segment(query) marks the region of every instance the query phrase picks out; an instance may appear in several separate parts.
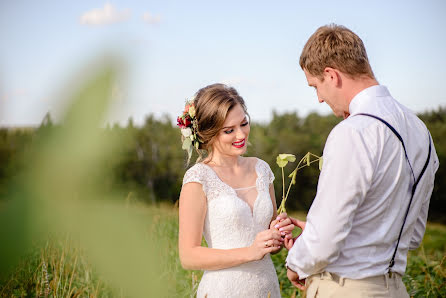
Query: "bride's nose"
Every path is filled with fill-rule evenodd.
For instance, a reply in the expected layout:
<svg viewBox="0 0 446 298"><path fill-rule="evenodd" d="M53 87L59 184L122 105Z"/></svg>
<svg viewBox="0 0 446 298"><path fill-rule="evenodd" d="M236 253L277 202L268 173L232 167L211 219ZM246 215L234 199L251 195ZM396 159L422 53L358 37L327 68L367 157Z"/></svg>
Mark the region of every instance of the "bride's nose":
<svg viewBox="0 0 446 298"><path fill-rule="evenodd" d="M240 128L238 129L237 130L236 137L238 140L242 140L242 139L246 138L246 133Z"/></svg>

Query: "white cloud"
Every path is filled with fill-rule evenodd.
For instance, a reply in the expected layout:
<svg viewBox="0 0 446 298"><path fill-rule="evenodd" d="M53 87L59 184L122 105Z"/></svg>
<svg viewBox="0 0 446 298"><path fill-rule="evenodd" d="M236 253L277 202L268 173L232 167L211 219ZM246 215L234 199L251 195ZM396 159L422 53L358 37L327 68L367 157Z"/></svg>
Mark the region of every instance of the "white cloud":
<svg viewBox="0 0 446 298"><path fill-rule="evenodd" d="M149 12L145 12L143 15L143 19L146 23L151 24L159 24L161 21L161 17L158 15L153 15Z"/></svg>
<svg viewBox="0 0 446 298"><path fill-rule="evenodd" d="M110 3L106 3L102 9L93 9L84 13L80 18L80 23L86 25L102 25L109 24L126 21L130 18L131 14L130 10L126 9L119 11Z"/></svg>

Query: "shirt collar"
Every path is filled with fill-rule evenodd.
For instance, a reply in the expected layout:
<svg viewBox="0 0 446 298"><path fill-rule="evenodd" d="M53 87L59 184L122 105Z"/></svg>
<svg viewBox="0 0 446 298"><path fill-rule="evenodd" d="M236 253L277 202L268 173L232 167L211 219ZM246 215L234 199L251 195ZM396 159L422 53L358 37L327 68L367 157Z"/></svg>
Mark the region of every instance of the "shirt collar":
<svg viewBox="0 0 446 298"><path fill-rule="evenodd" d="M361 112L361 107L377 97L383 97L390 96L390 94L386 86L380 85L374 85L363 90L356 95L351 101L349 105L349 111L350 115Z"/></svg>

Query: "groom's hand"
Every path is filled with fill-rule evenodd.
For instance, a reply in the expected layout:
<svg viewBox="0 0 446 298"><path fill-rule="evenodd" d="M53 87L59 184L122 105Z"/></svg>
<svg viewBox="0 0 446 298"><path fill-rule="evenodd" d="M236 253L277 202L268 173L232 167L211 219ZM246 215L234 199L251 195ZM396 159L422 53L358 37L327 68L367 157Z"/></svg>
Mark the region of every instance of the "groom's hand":
<svg viewBox="0 0 446 298"><path fill-rule="evenodd" d="M300 220L289 217L289 218L294 226L298 227L303 230L305 229L306 223L305 221L300 221ZM301 235L300 233L297 237L293 238L286 238L284 242L284 246L289 250L291 249L294 244L295 240Z"/></svg>
<svg viewBox="0 0 446 298"><path fill-rule="evenodd" d="M292 270L288 268L287 269L287 276L291 283L296 287L301 290L305 290L305 279L300 279L297 273Z"/></svg>

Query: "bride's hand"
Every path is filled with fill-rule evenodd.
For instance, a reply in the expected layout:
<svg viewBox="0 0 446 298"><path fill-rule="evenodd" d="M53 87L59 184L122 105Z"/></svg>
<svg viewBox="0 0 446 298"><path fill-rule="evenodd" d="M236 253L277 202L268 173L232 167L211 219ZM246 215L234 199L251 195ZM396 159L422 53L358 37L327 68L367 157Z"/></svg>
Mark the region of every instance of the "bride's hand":
<svg viewBox="0 0 446 298"><path fill-rule="evenodd" d="M283 243L283 239L282 239L279 231L275 229L269 229L258 233L253 243L250 247L251 251L251 257L255 260L259 260L263 258L266 254L277 251L282 247Z"/></svg>
<svg viewBox="0 0 446 298"><path fill-rule="evenodd" d="M277 229L280 233L283 238L290 239L292 238L292 232L295 226L292 221L292 219L288 217L287 213L280 213L282 214L278 215L276 219L272 221L270 225L270 229Z"/></svg>

